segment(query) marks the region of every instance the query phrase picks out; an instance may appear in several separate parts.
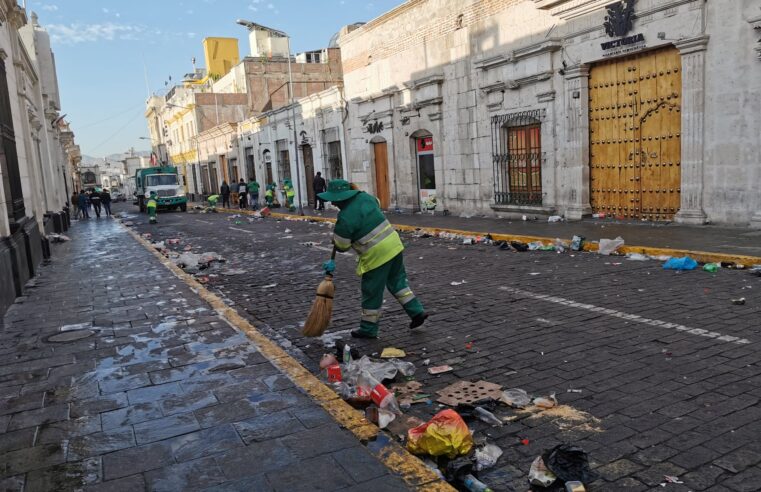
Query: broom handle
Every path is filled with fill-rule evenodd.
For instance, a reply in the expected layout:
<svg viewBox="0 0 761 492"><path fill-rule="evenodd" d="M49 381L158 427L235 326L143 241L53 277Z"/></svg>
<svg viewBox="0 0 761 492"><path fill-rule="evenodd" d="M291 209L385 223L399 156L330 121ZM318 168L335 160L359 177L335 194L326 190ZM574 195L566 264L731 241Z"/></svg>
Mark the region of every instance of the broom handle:
<svg viewBox="0 0 761 492"><path fill-rule="evenodd" d="M332 250L331 257L331 258L329 259L334 260L336 255L336 250L337 252L335 245ZM333 277L333 275L332 273L328 273L328 276Z"/></svg>

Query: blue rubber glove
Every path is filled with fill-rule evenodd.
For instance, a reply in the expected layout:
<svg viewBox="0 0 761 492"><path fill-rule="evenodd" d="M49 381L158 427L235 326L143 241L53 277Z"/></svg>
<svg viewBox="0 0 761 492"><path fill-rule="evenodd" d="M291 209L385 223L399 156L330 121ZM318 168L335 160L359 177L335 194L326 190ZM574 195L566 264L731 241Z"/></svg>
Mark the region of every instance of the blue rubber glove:
<svg viewBox="0 0 761 492"><path fill-rule="evenodd" d="M322 269L323 268L326 274L332 274L335 270L336 266L334 260L330 259L332 260L325 261L322 265Z"/></svg>

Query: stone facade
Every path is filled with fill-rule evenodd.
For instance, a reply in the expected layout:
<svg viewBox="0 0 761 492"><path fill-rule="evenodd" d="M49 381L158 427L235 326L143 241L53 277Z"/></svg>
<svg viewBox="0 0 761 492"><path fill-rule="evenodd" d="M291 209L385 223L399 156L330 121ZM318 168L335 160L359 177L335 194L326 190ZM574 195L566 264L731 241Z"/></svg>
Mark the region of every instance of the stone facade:
<svg viewBox="0 0 761 492"><path fill-rule="evenodd" d="M60 107L55 66L48 35L38 23L35 13L28 17L26 11L13 0L0 0L0 120L0 242L0 314L21 294L27 281L35 275L42 259L50 256L50 248L45 234L67 230L69 224L68 203L72 180L71 165L78 157L71 133L59 115Z"/></svg>
<svg viewBox="0 0 761 492"><path fill-rule="evenodd" d="M639 0L633 3L633 23L623 34L611 36L605 30L607 0L411 0L340 38L346 99L350 101L347 134L350 178L364 188L377 193L377 181L388 182L391 208L419 210L425 201L420 192L419 137L432 146L435 180L436 212L497 215L560 214L571 220L591 214L590 181L589 73L597 63L626 54L645 53L672 46L681 54L681 205L675 220L688 223L759 223L761 204L761 147L757 144L761 129L761 84L761 67L756 48L759 13L757 0ZM539 198L530 203L498 203L497 196L506 191L494 157L500 154L499 128L493 125L530 117L541 138ZM388 148L387 171L376 167L377 144ZM620 50L606 45L629 34L635 35Z"/></svg>
<svg viewBox="0 0 761 492"><path fill-rule="evenodd" d="M283 180L287 178L293 182L296 193L295 201L304 205L313 204L312 179L318 171L327 179L345 178L348 174L343 124L346 118L345 103L341 87L336 86L300 99L292 105L245 120L238 125L238 143L237 153L245 159L246 181L252 174L262 186L272 182L277 184L280 202L283 203L282 186ZM291 123L294 113L296 122L296 138L298 149L298 173L295 158L294 132ZM301 179L299 186L297 176Z"/></svg>

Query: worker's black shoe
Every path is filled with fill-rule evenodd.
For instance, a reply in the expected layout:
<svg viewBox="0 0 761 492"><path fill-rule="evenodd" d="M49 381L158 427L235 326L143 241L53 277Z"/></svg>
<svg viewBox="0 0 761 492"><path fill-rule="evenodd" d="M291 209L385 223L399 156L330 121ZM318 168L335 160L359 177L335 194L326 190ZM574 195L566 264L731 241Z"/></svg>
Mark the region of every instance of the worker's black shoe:
<svg viewBox="0 0 761 492"><path fill-rule="evenodd" d="M413 317L409 326L410 329L414 329L419 327L424 324L424 323L429 316L429 314L424 312Z"/></svg>
<svg viewBox="0 0 761 492"><path fill-rule="evenodd" d="M362 330L359 329L351 331L351 335L353 338L372 339L377 339L377 335L371 335L361 331Z"/></svg>

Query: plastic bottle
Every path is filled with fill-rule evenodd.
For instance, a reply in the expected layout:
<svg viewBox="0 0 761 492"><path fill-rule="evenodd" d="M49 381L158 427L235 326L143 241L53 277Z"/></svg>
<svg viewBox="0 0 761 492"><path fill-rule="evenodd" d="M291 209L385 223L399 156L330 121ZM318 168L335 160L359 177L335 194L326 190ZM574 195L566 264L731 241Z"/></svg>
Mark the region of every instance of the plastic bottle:
<svg viewBox="0 0 761 492"><path fill-rule="evenodd" d="M343 363L346 364L350 363L352 361L351 350L349 344L345 344L344 346L343 353Z"/></svg>
<svg viewBox="0 0 761 492"><path fill-rule="evenodd" d="M471 492L493 492L492 489L482 482L480 481L471 474L467 474L462 480L463 485Z"/></svg>
<svg viewBox="0 0 761 492"><path fill-rule="evenodd" d="M498 426L502 426L503 422L499 419L492 413L485 409L481 407L475 407L474 414L482 421L492 425Z"/></svg>

